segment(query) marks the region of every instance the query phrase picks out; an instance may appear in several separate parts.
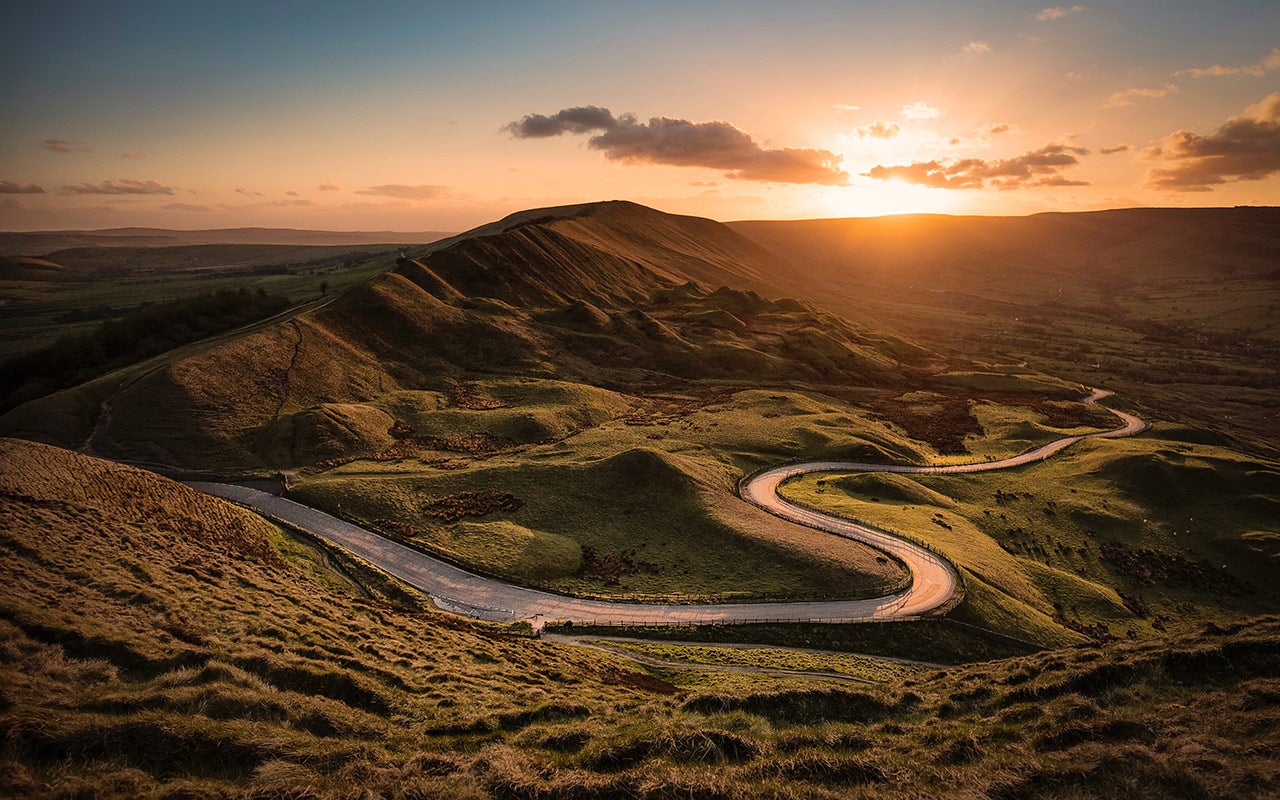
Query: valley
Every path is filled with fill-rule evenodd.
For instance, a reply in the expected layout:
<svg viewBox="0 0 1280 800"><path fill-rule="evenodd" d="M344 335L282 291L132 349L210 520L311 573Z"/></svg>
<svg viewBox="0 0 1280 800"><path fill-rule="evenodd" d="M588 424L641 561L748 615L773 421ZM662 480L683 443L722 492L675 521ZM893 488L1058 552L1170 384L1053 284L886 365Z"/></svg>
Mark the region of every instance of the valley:
<svg viewBox="0 0 1280 800"><path fill-rule="evenodd" d="M17 577L1 606L16 688L9 777L79 773L115 752L123 765L110 780L212 787L341 783L352 769L451 796L662 795L676 787L767 796L841 796L847 787L942 794L1013 768L1088 787L1136 769L1155 787L1257 780L1273 766L1207 720L1233 766L1188 778L1163 754L1179 736L1202 742L1190 718L1218 693L1263 698L1222 723L1265 731L1275 665L1277 460L1266 420L1274 406L1269 321L1230 311L1274 291L1260 260L1241 259L1226 284L1201 273L1196 249L1160 267L1097 258L1134 282L1123 291L1071 265L1092 253L1128 252L1106 220L1076 219L1059 251L1055 220L916 220L906 255L937 293L888 257L884 220L852 239L843 220L838 243L802 230L813 223L718 223L612 202L533 210L430 244L344 255L328 289L262 318L15 403L1 418L6 573ZM1179 274L1185 291L1216 292L1220 333L1182 346L1151 304L1102 326L1086 303L1146 297ZM1174 400L1197 383L1148 385L1126 363L1168 370L1209 353L1224 366L1184 412ZM1185 732L1131 737L1132 725L1172 713L1186 716ZM1138 745L1112 762L1087 748L1108 735ZM147 754L158 736L191 758L189 768ZM1089 341L1089 354L1131 354L1093 369L1066 356ZM904 754L923 746L955 755L919 771ZM54 710L40 698L58 681L81 688ZM1032 252L1056 253L1065 266L1024 270ZM1102 225L1107 245L1081 245L1080 228ZM76 609L57 613L54 596L80 593ZM1230 663L1229 675L1208 674L1197 658ZM1094 766L1072 778L1058 755ZM857 744L868 725L889 745ZM1271 223L1242 210L1244 230ZM1026 725L1037 731L1026 746L1011 745ZM948 261L943 246L978 251ZM1028 308L1050 316L1029 329Z"/></svg>

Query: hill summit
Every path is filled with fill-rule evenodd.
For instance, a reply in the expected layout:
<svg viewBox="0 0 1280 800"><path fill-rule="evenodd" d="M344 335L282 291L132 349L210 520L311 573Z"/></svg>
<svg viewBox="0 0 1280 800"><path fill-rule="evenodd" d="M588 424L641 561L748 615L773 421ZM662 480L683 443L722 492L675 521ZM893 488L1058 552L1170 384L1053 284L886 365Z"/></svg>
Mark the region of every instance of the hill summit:
<svg viewBox="0 0 1280 800"><path fill-rule="evenodd" d="M162 466L239 472L302 466L314 460L359 456L385 449L405 407L440 406L439 396L475 375L514 375L565 380L627 392L679 390L709 381L761 384L880 385L901 383L903 370L930 358L926 350L869 332L806 304L776 297L795 272L789 263L719 223L616 201L522 212L456 237L409 251L394 268L310 311L177 351L18 407L0 420L3 433L45 440L111 457Z"/></svg>

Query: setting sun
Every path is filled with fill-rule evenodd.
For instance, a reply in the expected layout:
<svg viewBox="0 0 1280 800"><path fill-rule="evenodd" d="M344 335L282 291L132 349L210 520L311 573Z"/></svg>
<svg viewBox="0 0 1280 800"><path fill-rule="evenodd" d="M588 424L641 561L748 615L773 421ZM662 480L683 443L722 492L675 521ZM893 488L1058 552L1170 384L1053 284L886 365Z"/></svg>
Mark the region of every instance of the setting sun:
<svg viewBox="0 0 1280 800"><path fill-rule="evenodd" d="M865 217L898 214L929 213L950 213L958 210L961 200L945 190L925 187L898 180L888 180L873 186L865 184L847 187L830 188L821 191L819 201L822 211L814 216L833 217Z"/></svg>

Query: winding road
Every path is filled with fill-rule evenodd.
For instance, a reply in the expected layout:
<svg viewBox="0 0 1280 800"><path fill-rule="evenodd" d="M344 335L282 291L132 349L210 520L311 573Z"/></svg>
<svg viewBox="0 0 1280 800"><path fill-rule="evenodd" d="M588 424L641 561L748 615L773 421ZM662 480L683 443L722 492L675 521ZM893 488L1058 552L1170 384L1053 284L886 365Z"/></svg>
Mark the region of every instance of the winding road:
<svg viewBox="0 0 1280 800"><path fill-rule="evenodd" d="M712 604L698 605L625 603L571 597L523 587L472 573L308 506L252 488L231 484L191 482L192 488L241 504L268 518L296 527L339 547L428 594L439 608L454 613L499 622L529 620L538 630L547 622L571 621L578 624L656 625L737 624L756 622L854 622L911 619L946 612L962 599L962 583L954 565L925 547L876 528L793 504L778 495L778 487L790 477L817 472L968 473L1010 468L1043 460L1084 439L1129 437L1146 429L1146 423L1131 414L1108 408L1124 425L1108 431L1065 437L1028 452L1002 460L939 466L880 465L851 462L810 462L780 466L749 476L738 486L741 498L781 518L872 546L901 561L912 574L911 586L896 594L860 600ZM1095 403L1111 393L1095 389L1083 402Z"/></svg>

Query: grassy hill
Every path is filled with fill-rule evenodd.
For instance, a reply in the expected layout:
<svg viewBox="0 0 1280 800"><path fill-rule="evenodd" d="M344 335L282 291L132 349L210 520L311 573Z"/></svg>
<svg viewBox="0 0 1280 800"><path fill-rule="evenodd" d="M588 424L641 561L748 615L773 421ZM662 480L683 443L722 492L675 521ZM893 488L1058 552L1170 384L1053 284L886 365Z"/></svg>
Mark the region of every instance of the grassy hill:
<svg viewBox="0 0 1280 800"><path fill-rule="evenodd" d="M698 284L710 278L746 283L785 268L776 258L715 222L664 215L632 204L613 203L573 210L553 209L537 219L506 223L497 234L482 230L442 247L431 247L320 308L192 354L181 353L17 409L0 424L6 432L39 436L120 458L222 470L298 466L269 445L294 415L312 419L321 404L370 405L390 393L443 391L471 373L554 377L609 388L679 387L708 379L773 384L789 381L852 385L901 384L903 365L927 361L928 353L908 343L873 334L801 303L769 300L753 292ZM355 455L377 452L385 442L364 425L292 427L321 439L296 441L294 452L320 451L333 436L343 436L342 450ZM352 410L366 420L377 417L375 411Z"/></svg>
<svg viewBox="0 0 1280 800"><path fill-rule="evenodd" d="M802 298L822 298L826 307L851 319L866 320L950 356L1029 364L1034 368L1072 380L1106 386L1148 409L1148 415L1198 427L1244 451L1274 457L1279 454L1280 322L1280 208L1137 209L1000 218L923 215L861 219L731 223L731 227L781 255L812 280L794 283L793 293Z"/></svg>
<svg viewBox="0 0 1280 800"><path fill-rule="evenodd" d="M0 793L25 797L351 797L355 793L408 798L612 797L663 798L996 797L1252 798L1266 796L1275 784L1279 698L1280 623L1273 618L1226 626L1210 624L1182 636L1068 649L945 669L860 666L848 657L771 651L769 664L855 670L873 684L644 666L614 654L541 642L427 610L419 598L340 555L276 529L248 513L146 472L31 443L3 439L0 449L0 701ZM708 659L695 648L666 649L667 659Z"/></svg>
<svg viewBox="0 0 1280 800"><path fill-rule="evenodd" d="M1020 219L918 218L739 225L789 254L787 261L719 223L613 202L523 212L456 237L410 250L391 270L353 286L324 305L178 350L24 405L0 418L0 431L178 471L241 477L287 473L292 496L474 569L532 585L591 596L695 599L853 597L889 592L905 576L873 551L768 519L730 497L740 475L790 458L935 463L1010 455L1067 434L1111 426L1109 415L1078 403L1085 379L1120 377L1076 372L1078 384L968 346L983 324L1010 325L1009 310L1030 305L1047 275L1069 287L1098 287L1075 259L1093 255L1136 280L1188 273L1192 259L1125 266L1143 242L1200 229L1211 245L1237 226L1239 252L1263 252L1272 215L1257 210L1051 215ZM1226 564L1228 574L1255 587L1266 583L1270 561L1249 562L1273 533L1264 512L1223 517L1224 537L1250 545L1223 554L1204 542L1178 548L1147 531L1126 529L1133 519L1164 519L1162 498L1142 495L1090 522L1032 511L996 526L983 499L1029 478L1020 472L970 490L915 484L842 487L854 512L903 529L934 531L971 574L974 589L960 616L1031 641L1057 645L1091 635L1150 635L1190 602L1197 618L1274 610L1274 597L1151 592L1117 564L1154 548L1159 557ZM946 357L767 290L781 284L839 303L892 310L888 316L857 315L933 335L934 311L961 320L958 335L934 341ZM1232 463L1224 496L1256 495L1241 475L1271 468L1233 451L1189 409L1170 434ZM1063 322L1026 339L1029 347L1091 332L1068 306L1048 306ZM871 263L856 299L822 287L840 282L840 257ZM979 312L907 281L971 281ZM1074 457L1039 469L1059 484L1094 467ZM1170 390L1133 384L1125 402L1150 402L1158 419ZM1149 453L1140 444L1099 444L1099 459ZM1132 347L1134 341L1103 338L1091 346ZM826 268L813 259L818 246L835 254ZM1137 555L1098 549L1108 541ZM1111 488L1090 477L1099 499ZM1018 266L1036 252L1042 266Z"/></svg>
<svg viewBox="0 0 1280 800"><path fill-rule="evenodd" d="M437 240L452 234L438 231L404 232L383 231L365 232L322 231L270 228L247 228L183 230L134 227L109 229L12 232L0 232L0 254L9 255L41 253L70 248L114 248L118 247L155 248L188 245L281 245L332 246L410 244L421 244Z"/></svg>
<svg viewBox="0 0 1280 800"><path fill-rule="evenodd" d="M0 430L113 458L185 472L240 477L289 471L294 495L484 572L582 594L708 598L871 596L895 589L906 577L898 565L855 543L835 547L807 529L770 525L771 518L732 502L729 494L741 473L783 455L913 449L899 435L878 424L871 432L809 431L766 422L778 400L747 392L765 386L897 387L932 359L927 350L847 323L813 306L703 281L722 280L745 285L787 269L785 263L716 222L667 215L628 203L607 203L517 216L446 243L409 252L395 267L316 307L184 348L19 406L2 418ZM524 504L445 519L412 499L424 493L441 504L479 492L511 495ZM805 396L797 402L828 414L832 429L855 413L846 402ZM704 429L688 417L710 406L717 410ZM654 474L671 482L666 495L646 483Z"/></svg>
<svg viewBox="0 0 1280 800"><path fill-rule="evenodd" d="M969 596L953 617L1047 644L1068 641L1075 634L1134 638L1245 614L1280 611L1280 597L1274 590L1280 570L1280 533L1275 532L1280 493L1280 463L1253 459L1219 446L1189 442L1177 428L1158 424L1152 432L1133 439L1082 443L1047 461L1012 470L958 475L811 474L784 484L782 494L831 511L926 538L967 572Z"/></svg>
<svg viewBox="0 0 1280 800"><path fill-rule="evenodd" d="M387 245L361 246L218 244L155 246L81 246L44 252L43 257L0 256L0 362L50 346L60 337L89 332L102 321L123 318L144 304L162 302L220 290L263 291L288 297L295 304L313 300L326 292L336 292L392 267L399 248Z"/></svg>

